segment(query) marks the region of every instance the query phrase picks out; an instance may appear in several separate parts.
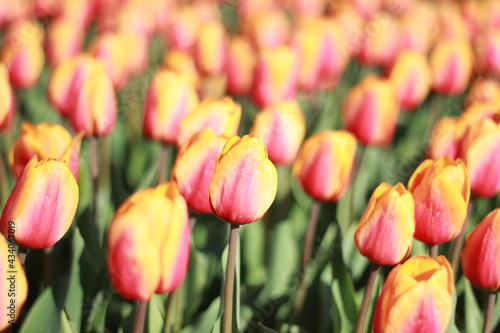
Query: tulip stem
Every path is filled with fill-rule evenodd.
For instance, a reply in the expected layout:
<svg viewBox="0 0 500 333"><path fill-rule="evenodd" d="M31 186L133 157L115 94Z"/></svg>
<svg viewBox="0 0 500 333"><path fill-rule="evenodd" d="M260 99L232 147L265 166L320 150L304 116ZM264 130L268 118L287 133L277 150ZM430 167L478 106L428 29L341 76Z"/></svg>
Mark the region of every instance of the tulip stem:
<svg viewBox="0 0 500 333"><path fill-rule="evenodd" d="M432 257L436 257L438 254L438 245L436 244L432 245L430 245L429 248L429 256Z"/></svg>
<svg viewBox="0 0 500 333"><path fill-rule="evenodd" d="M135 316L132 333L142 333L144 330L145 319L149 301L137 301L136 311Z"/></svg>
<svg viewBox="0 0 500 333"><path fill-rule="evenodd" d="M465 239L465 232L467 223L473 211L474 203L472 199L469 203L467 210L467 216L463 227L457 238L453 242L451 248L450 260L452 269L454 276L455 281L457 277L460 256L463 246Z"/></svg>
<svg viewBox="0 0 500 333"><path fill-rule="evenodd" d="M97 222L97 206L98 184L99 165L98 160L98 140L94 137L89 137L90 145L90 153L91 173L93 189L93 213L96 224Z"/></svg>
<svg viewBox="0 0 500 333"><path fill-rule="evenodd" d="M373 290L374 284L380 268L380 266L374 263L372 263L367 283L365 288L361 307L359 312L357 321L356 326L356 333L363 333L367 314L369 305Z"/></svg>
<svg viewBox="0 0 500 333"><path fill-rule="evenodd" d="M168 170L169 158L168 160L169 155L170 145L166 144L162 144L159 162L159 167L157 183L160 184L166 182L168 178Z"/></svg>
<svg viewBox="0 0 500 333"><path fill-rule="evenodd" d="M489 333L491 332L492 320L494 309L497 294L495 292L491 292L488 296L487 302L487 306L485 310L484 319L483 329L482 332L485 333Z"/></svg>
<svg viewBox="0 0 500 333"><path fill-rule="evenodd" d="M224 295L223 322L223 333L232 333L232 320L234 280L235 276L235 266L237 246L239 234L239 224L231 224L230 227L229 245L228 254Z"/></svg>

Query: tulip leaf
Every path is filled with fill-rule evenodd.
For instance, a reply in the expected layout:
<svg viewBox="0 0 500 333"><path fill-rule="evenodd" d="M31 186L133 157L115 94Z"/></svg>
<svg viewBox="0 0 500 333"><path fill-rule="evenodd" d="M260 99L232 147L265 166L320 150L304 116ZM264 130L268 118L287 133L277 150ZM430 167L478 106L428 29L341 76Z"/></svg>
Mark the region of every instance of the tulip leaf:
<svg viewBox="0 0 500 333"><path fill-rule="evenodd" d="M464 284L465 286L464 295L465 301L464 299L465 313L465 332L474 332L479 328L483 326L483 316L480 308L478 304L471 285L469 281L465 280Z"/></svg>
<svg viewBox="0 0 500 333"><path fill-rule="evenodd" d="M264 222L260 221L241 227L242 261L245 274L243 278L246 283L252 285L259 285L264 283L266 274L265 267L265 241L266 235Z"/></svg>
<svg viewBox="0 0 500 333"><path fill-rule="evenodd" d="M78 332L78 329L77 329L75 324L70 321L65 311L61 311L60 318L61 316L61 333L74 333Z"/></svg>
<svg viewBox="0 0 500 333"><path fill-rule="evenodd" d="M198 318L193 321L192 320L192 324L182 329L179 333L189 333L193 332L193 333L197 332L202 333L207 332L211 332L216 322L219 317L221 305L220 297L216 297L212 302L207 309L198 316Z"/></svg>
<svg viewBox="0 0 500 333"><path fill-rule="evenodd" d="M165 314L166 304L164 295L154 294L151 298L148 305L147 317L146 321L145 332L153 333L160 332L163 330L165 319Z"/></svg>
<svg viewBox="0 0 500 333"><path fill-rule="evenodd" d="M40 295L30 309L19 331L21 333L40 333L40 324L43 323L43 329L47 332L61 332L61 316L60 314L61 310L57 307L52 287L47 287Z"/></svg>

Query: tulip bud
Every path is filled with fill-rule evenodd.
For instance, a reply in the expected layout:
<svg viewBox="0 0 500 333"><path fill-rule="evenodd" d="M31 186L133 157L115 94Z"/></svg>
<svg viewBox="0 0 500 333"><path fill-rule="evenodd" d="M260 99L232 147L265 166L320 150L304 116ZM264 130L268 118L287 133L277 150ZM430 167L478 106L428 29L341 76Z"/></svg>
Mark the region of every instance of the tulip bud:
<svg viewBox="0 0 500 333"><path fill-rule="evenodd" d="M260 219L269 208L274 200L277 190L277 172L275 167L268 158L264 142L259 138L252 135L247 135L241 138L234 136L229 139L217 159L213 176L209 189L209 197L213 211L219 218L229 223L240 224L246 224Z"/></svg>
<svg viewBox="0 0 500 333"><path fill-rule="evenodd" d="M432 25L435 21L436 11L429 2L424 2L418 1L413 7L411 11L402 15L399 19L400 46L402 50L411 50L419 52L423 54L427 54L433 43L436 37L436 34L433 29Z"/></svg>
<svg viewBox="0 0 500 333"><path fill-rule="evenodd" d="M344 102L342 112L343 121L347 129L357 136L359 141L366 145L386 145L391 141L395 130L399 111L396 92L390 81L384 79L376 76L368 76L350 90Z"/></svg>
<svg viewBox="0 0 500 333"><path fill-rule="evenodd" d="M145 135L149 138L171 144L177 141L180 121L195 109L198 104L198 97L195 88L183 75L167 70L161 70L155 74L146 97L143 130Z"/></svg>
<svg viewBox="0 0 500 333"><path fill-rule="evenodd" d="M492 78L486 78L478 76L472 83L468 92L464 105L468 106L477 102L491 102L500 103L500 82Z"/></svg>
<svg viewBox="0 0 500 333"><path fill-rule="evenodd" d="M500 76L500 62L499 58L500 46L500 31L488 31L479 37L476 42L475 47L475 52L476 68L480 74Z"/></svg>
<svg viewBox="0 0 500 333"><path fill-rule="evenodd" d="M50 123L41 123L37 125L27 122L23 122L21 128L21 134L12 147L9 154L9 163L13 173L16 178L20 178L26 165L36 155L39 160L50 158L59 160L65 162L77 180L79 173L79 158L80 146L83 135L82 133L72 138L69 132L62 126Z"/></svg>
<svg viewBox="0 0 500 333"><path fill-rule="evenodd" d="M227 136L217 136L211 128L207 128L193 135L182 147L177 156L172 169L172 179L178 184L180 192L185 199L189 208L198 212L206 214L212 213L208 194L217 156L221 151L227 140Z"/></svg>
<svg viewBox="0 0 500 333"><path fill-rule="evenodd" d="M200 29L194 52L196 61L198 68L203 74L214 75L222 74L225 69L226 61L227 46L226 33L222 24L220 21L214 20L215 21L208 22L204 24L202 29Z"/></svg>
<svg viewBox="0 0 500 333"><path fill-rule="evenodd" d="M190 246L190 231L186 204L174 182L167 182L155 188L148 188L136 193L130 197L120 206L111 222L108 233L108 243L109 251L107 264L111 282L121 296L130 299L148 301L154 293L166 293L174 291L182 282L187 270Z"/></svg>
<svg viewBox="0 0 500 333"><path fill-rule="evenodd" d="M258 107L265 107L271 104L282 100L293 99L296 93L298 74L298 58L295 51L288 47L283 46L272 49L266 49L262 50L257 62L254 73L254 77L251 90L251 97Z"/></svg>
<svg viewBox="0 0 500 333"><path fill-rule="evenodd" d="M408 189L413 195L415 206L415 220L416 224L414 237L419 240L429 245L441 244L456 238L462 230L466 219L470 193L470 183L466 167L462 160L454 160L445 156L435 161L427 159L417 168L409 180Z"/></svg>
<svg viewBox="0 0 500 333"><path fill-rule="evenodd" d="M253 73L256 62L256 55L254 50L248 39L242 36L236 36L231 39L228 50L227 69L227 91L233 95L240 95L249 94L253 77Z"/></svg>
<svg viewBox="0 0 500 333"><path fill-rule="evenodd" d="M291 35L291 29L289 21L284 11L277 9L271 9L256 14L243 21L242 26L243 34L250 38L258 49L271 49L288 43Z"/></svg>
<svg viewBox="0 0 500 333"><path fill-rule="evenodd" d="M11 326L19 317L22 308L27 298L28 290L27 280L25 274L24 269L15 250L16 224L13 222L7 226L7 239L0 235L0 267L3 267L0 270L0 292L2 296L0 299L0 331L4 331L7 327Z"/></svg>
<svg viewBox="0 0 500 333"><path fill-rule="evenodd" d="M299 65L298 84L299 88L309 92L314 90L317 88L321 69L323 54L322 56L324 45L322 36L314 27L303 25L296 32L293 38L292 44L298 49Z"/></svg>
<svg viewBox="0 0 500 333"><path fill-rule="evenodd" d="M414 201L410 192L400 183L394 186L387 183L382 183L375 189L355 231L354 238L356 246L362 255L368 258L370 261L379 265L394 265L406 259L410 253L412 245L413 236L415 229L414 206Z"/></svg>
<svg viewBox="0 0 500 333"><path fill-rule="evenodd" d="M350 133L343 130L327 130L316 133L305 140L292 170L294 176L301 185L305 192L317 200L328 201L338 201L343 195L347 189L351 181L356 152L356 138Z"/></svg>
<svg viewBox="0 0 500 333"><path fill-rule="evenodd" d="M473 285L481 289L493 292L500 290L500 268L498 264L500 261L500 209L498 208L489 213L474 229L466 238L465 246L461 253L462 268L465 275Z"/></svg>
<svg viewBox="0 0 500 333"><path fill-rule="evenodd" d="M15 100L7 69L4 64L0 62L0 95L2 98L0 101L0 130L8 129L11 125L14 114L15 108Z"/></svg>
<svg viewBox="0 0 500 333"><path fill-rule="evenodd" d="M404 51L397 59L390 73L390 79L397 92L399 102L403 109L408 110L412 110L423 102L427 96L431 88L432 80L430 69L426 57L421 53L413 51Z"/></svg>
<svg viewBox="0 0 500 333"><path fill-rule="evenodd" d="M469 173L471 190L474 195L481 197L491 197L497 194L500 190L500 124L495 123L492 119L486 118L470 126L465 133L460 144L459 151L459 157L463 159L467 167Z"/></svg>
<svg viewBox="0 0 500 333"><path fill-rule="evenodd" d="M37 83L42 71L45 59L43 47L44 31L37 23L29 21L24 21L12 25L7 32L4 38L4 43L0 57L8 69L12 85L24 89L32 87Z"/></svg>
<svg viewBox="0 0 500 333"><path fill-rule="evenodd" d="M305 118L299 104L293 100L276 103L260 112L255 117L250 133L256 136L261 137L266 145L269 158L274 164L282 164L289 165L294 162L304 138L306 130Z"/></svg>
<svg viewBox="0 0 500 333"><path fill-rule="evenodd" d="M453 295L454 289L453 274L450 264L444 256L438 256L434 258L426 256L416 256L393 268L387 277L375 307L372 329L374 333L385 332L422 332L437 333L445 331L451 318L453 306Z"/></svg>
<svg viewBox="0 0 500 333"><path fill-rule="evenodd" d="M220 99L207 99L201 102L193 112L189 114L180 122L179 129L179 133L177 139L178 146L182 146L191 136L197 132L206 128L210 128L218 135L229 137L237 133L241 118L241 106L228 97Z"/></svg>
<svg viewBox="0 0 500 333"><path fill-rule="evenodd" d="M86 136L96 135L97 136L104 136L110 133L113 129L115 124L117 112L117 104L112 82L105 72L96 72L91 76L84 80L76 98L76 102L75 109L71 118L71 124L76 131L84 132Z"/></svg>
<svg viewBox="0 0 500 333"><path fill-rule="evenodd" d="M48 63L52 66L56 66L62 62L80 53L82 49L85 35L85 32L82 27L69 20L63 20L57 19L52 21L47 28L46 53Z"/></svg>
<svg viewBox="0 0 500 333"><path fill-rule="evenodd" d="M191 53L185 51L179 50L174 49L167 52L163 60L162 68L181 74L186 78L193 87L197 87L199 83L200 79L200 75L197 70L195 62Z"/></svg>
<svg viewBox="0 0 500 333"><path fill-rule="evenodd" d="M79 192L77 183L67 164L61 161L50 159L39 160L35 155L28 163L8 199L0 219L0 230L8 238L9 222L15 223L15 238L18 245L27 248L38 249L52 246L63 237L71 225L78 205Z"/></svg>
<svg viewBox="0 0 500 333"><path fill-rule="evenodd" d="M443 156L447 156L453 159L457 158L457 138L456 134L457 130L457 118L446 116L439 119L435 124L430 136L427 152L427 157L431 159L436 160Z"/></svg>
<svg viewBox="0 0 500 333"><path fill-rule="evenodd" d="M430 64L433 77L433 84L432 88L437 92L449 95L459 95L466 89L469 84L473 69L473 56L471 47L468 41L463 38L453 39L439 41L432 51L430 57Z"/></svg>

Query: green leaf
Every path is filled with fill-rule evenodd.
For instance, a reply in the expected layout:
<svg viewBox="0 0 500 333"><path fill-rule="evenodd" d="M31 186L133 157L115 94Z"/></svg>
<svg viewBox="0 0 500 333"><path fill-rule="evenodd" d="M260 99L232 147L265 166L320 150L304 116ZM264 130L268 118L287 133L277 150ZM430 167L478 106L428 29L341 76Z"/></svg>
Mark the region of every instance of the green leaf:
<svg viewBox="0 0 500 333"><path fill-rule="evenodd" d="M242 263L243 263L245 273L244 280L247 284L254 285L264 284L266 275L264 250L265 248L265 231L264 222L258 221L247 225L241 228Z"/></svg>
<svg viewBox="0 0 500 333"><path fill-rule="evenodd" d="M39 333L41 328L41 323L43 323L43 330L46 332L61 332L61 311L56 304L52 288L50 287L45 289L35 302L28 313L18 333Z"/></svg>
<svg viewBox="0 0 500 333"><path fill-rule="evenodd" d="M61 333L74 333L78 332L78 330L75 324L69 320L69 319L66 312L62 310L60 315L61 317Z"/></svg>
<svg viewBox="0 0 500 333"><path fill-rule="evenodd" d="M480 308L478 304L471 285L469 281L465 279L465 291L464 295L465 299L464 301L465 311L465 332L475 332L483 326L483 316Z"/></svg>
<svg viewBox="0 0 500 333"><path fill-rule="evenodd" d="M165 312L166 306L165 299L165 295L154 294L149 302L147 315L145 332L154 333L160 332L163 330L165 318Z"/></svg>

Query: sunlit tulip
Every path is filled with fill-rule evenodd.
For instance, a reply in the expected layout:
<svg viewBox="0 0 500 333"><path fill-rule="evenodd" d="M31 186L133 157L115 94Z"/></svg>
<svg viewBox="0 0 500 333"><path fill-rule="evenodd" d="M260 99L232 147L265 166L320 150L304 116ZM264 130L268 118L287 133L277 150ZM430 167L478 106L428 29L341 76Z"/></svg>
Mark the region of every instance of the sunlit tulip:
<svg viewBox="0 0 500 333"><path fill-rule="evenodd" d="M197 87L199 83L200 79L200 74L197 68L192 54L186 51L174 49L168 51L165 55L163 61L162 68L181 74L190 82L193 87Z"/></svg>
<svg viewBox="0 0 500 333"><path fill-rule="evenodd" d="M456 238L462 230L466 219L470 193L470 183L466 167L462 160L454 160L445 156L435 161L427 159L419 165L409 180L408 189L413 195L415 206L415 219L416 225L414 237L419 240L429 245L441 244Z"/></svg>
<svg viewBox="0 0 500 333"><path fill-rule="evenodd" d="M430 136L427 152L427 157L431 159L436 160L443 156L447 156L453 159L456 158L457 152L457 119L449 116L446 116L439 119L435 124Z"/></svg>
<svg viewBox="0 0 500 333"><path fill-rule="evenodd" d="M257 48L274 48L288 43L291 35L291 25L284 11L278 9L274 9L258 13L243 21L241 25L244 35L249 37Z"/></svg>
<svg viewBox="0 0 500 333"><path fill-rule="evenodd" d="M117 103L114 89L111 80L106 73L100 72L96 72L91 76L84 80L79 91L75 101L75 108L71 116L71 124L76 131L81 131L87 136L95 135L98 136L104 136L110 133L113 129L115 124L117 112Z"/></svg>
<svg viewBox="0 0 500 333"><path fill-rule="evenodd" d="M20 315L22 308L27 298L28 288L26 276L20 260L16 253L15 245L16 229L16 224L13 222L7 226L6 238L0 235L0 265L3 269L0 269L0 292L2 296L0 299L0 331L4 331L8 327L14 324Z"/></svg>
<svg viewBox="0 0 500 333"><path fill-rule="evenodd" d="M299 104L293 100L276 103L260 112L255 117L250 133L263 139L266 145L269 158L274 164L284 164L289 165L294 162L304 138L306 130L305 118Z"/></svg>
<svg viewBox="0 0 500 333"><path fill-rule="evenodd" d="M146 97L143 129L144 133L147 137L167 143L173 143L177 142L180 122L191 112L195 109L199 101L195 88L183 75L167 70L161 70L155 74L152 81Z"/></svg>
<svg viewBox="0 0 500 333"><path fill-rule="evenodd" d="M312 26L304 25L295 32L292 43L298 52L299 62L298 87L306 91L312 91L317 88L319 80L321 65L322 67L323 51L324 47L322 35Z"/></svg>
<svg viewBox="0 0 500 333"><path fill-rule="evenodd" d="M39 160L50 158L60 160L66 163L77 180L79 172L79 158L80 146L83 135L81 134L72 138L69 132L63 127L59 125L50 123L41 123L37 125L27 122L23 122L21 128L21 134L15 142L10 151L9 156L9 163L16 178L20 178L25 167L35 154Z"/></svg>
<svg viewBox="0 0 500 333"><path fill-rule="evenodd" d="M500 31L489 31L477 38L475 45L475 54L476 68L480 74L489 75L500 76Z"/></svg>
<svg viewBox="0 0 500 333"><path fill-rule="evenodd" d="M190 229L188 221L188 213L186 204L174 182L167 182L155 188L147 188L131 196L120 206L111 222L108 233L108 245L109 251L107 263L111 282L120 295L128 299L148 301L154 293L166 293L174 291L182 282L187 270L190 246Z"/></svg>
<svg viewBox="0 0 500 333"><path fill-rule="evenodd" d="M500 105L499 101L493 101L491 102L476 102L472 104L465 108L457 119L456 135L458 139L458 148L462 149L461 148L462 141L465 133L469 127L482 120L487 118L494 119L500 115ZM457 151L457 153L461 154L461 151Z"/></svg>
<svg viewBox="0 0 500 333"><path fill-rule="evenodd" d="M35 7L35 15L40 18L51 17L53 17L57 15L61 10L61 1L57 0L36 0L34 1Z"/></svg>
<svg viewBox="0 0 500 333"><path fill-rule="evenodd" d="M430 90L432 82L432 78L427 59L424 55L419 52L413 51L406 51L400 54L390 72L390 79L396 89L400 105L404 110L412 110L423 102L427 96Z"/></svg>
<svg viewBox="0 0 500 333"><path fill-rule="evenodd" d="M412 10L398 18L400 44L401 50L410 50L419 52L423 54L427 54L433 43L437 35L435 30L432 25L435 21L436 11L429 2L418 1L417 4L413 6ZM428 5L421 5L423 4L430 4Z"/></svg>
<svg viewBox="0 0 500 333"><path fill-rule="evenodd" d="M11 125L14 114L15 108L15 99L12 87L9 79L9 75L7 69L4 64L0 62L0 95L2 98L0 101L0 130L8 129Z"/></svg>
<svg viewBox="0 0 500 333"><path fill-rule="evenodd" d="M217 158L215 169L209 190L209 197L213 211L219 218L229 223L238 224L246 224L260 219L269 208L274 200L277 190L277 172L275 167L268 158L264 142L259 138L251 135L240 138L236 135L230 138Z"/></svg>
<svg viewBox="0 0 500 333"><path fill-rule="evenodd" d="M224 27L220 21L213 20L215 21L208 22L204 24L202 29L200 29L194 49L195 59L199 70L203 73L209 75L216 75L221 74L225 71L227 48L227 39Z"/></svg>
<svg viewBox="0 0 500 333"><path fill-rule="evenodd" d="M301 185L305 192L317 200L328 201L338 201L346 191L350 183L354 165L356 153L356 138L350 133L343 130L326 130L317 133L305 140L293 168L293 175Z"/></svg>
<svg viewBox="0 0 500 333"><path fill-rule="evenodd" d="M500 261L500 209L498 208L488 214L474 229L467 237L464 249L463 248L461 257L462 261L462 268L465 275L474 286L488 291L497 292L500 288L500 267L498 264Z"/></svg>
<svg viewBox="0 0 500 333"><path fill-rule="evenodd" d="M432 88L437 92L449 95L459 95L466 89L469 84L473 70L473 56L471 47L468 41L464 38L440 40L433 49L430 56L430 64L433 77L433 84Z"/></svg>
<svg viewBox="0 0 500 333"><path fill-rule="evenodd" d="M316 17L321 15L324 12L328 2L327 0L292 0L291 3L292 9L294 13L297 13L297 15L306 16L312 16Z"/></svg>
<svg viewBox="0 0 500 333"><path fill-rule="evenodd" d="M355 231L354 238L356 246L362 255L368 258L370 261L379 265L395 265L406 259L410 253L412 245L413 236L415 229L414 206L414 201L410 192L400 183L394 186L387 183L382 183L375 189Z"/></svg>
<svg viewBox="0 0 500 333"><path fill-rule="evenodd" d="M464 105L467 106L477 102L493 102L500 103L500 82L493 78L489 78L478 76L472 83L469 89Z"/></svg>
<svg viewBox="0 0 500 333"><path fill-rule="evenodd" d="M256 62L256 56L255 51L248 38L241 36L234 36L231 40L229 44L227 64L227 86L228 92L234 95L239 95L248 94L251 87L253 76L253 72Z"/></svg>
<svg viewBox="0 0 500 333"><path fill-rule="evenodd" d="M69 21L56 19L52 21L47 28L46 50L47 60L51 66L55 66L81 52L83 45L85 34L85 32L81 26Z"/></svg>
<svg viewBox="0 0 500 333"><path fill-rule="evenodd" d="M240 105L236 103L229 97L227 97L220 99L212 99L210 98L203 101L197 106L195 110L188 115L180 122L179 129L179 133L177 139L178 146L182 146L189 138L197 132L206 128L210 128L218 135L223 135L229 137L237 133L241 118L242 111Z"/></svg>
<svg viewBox="0 0 500 333"><path fill-rule="evenodd" d="M375 76L366 76L360 83L353 87L346 97L344 101L342 112L342 116L344 124L348 130L355 134L359 141L366 145L386 145L391 141L395 130L399 111L396 92L391 82L385 79Z"/></svg>
<svg viewBox="0 0 500 333"><path fill-rule="evenodd" d="M22 247L36 249L51 247L64 236L71 225L78 205L79 192L77 183L67 164L61 161L50 159L39 160L35 155L27 165L7 201L0 220L0 229L6 237L8 232L9 221L13 221L16 229L16 243Z"/></svg>
<svg viewBox="0 0 500 333"><path fill-rule="evenodd" d="M251 96L254 102L260 107L265 107L275 102L283 100L292 99L295 97L297 85L299 60L295 51L288 47L283 46L272 49L266 49L262 50L258 58L254 73L254 77L251 90Z"/></svg>
<svg viewBox="0 0 500 333"><path fill-rule="evenodd" d="M354 10L351 6L345 5L347 6L341 6L340 9L335 12L335 21L337 21L341 30L343 38L345 42L340 44L340 48L343 54L349 56L357 53L362 46L363 39L362 37L364 24L365 22L358 12Z"/></svg>
<svg viewBox="0 0 500 333"><path fill-rule="evenodd" d="M40 25L32 21L25 21L11 25L8 30L4 38L1 55L0 57L7 67L12 85L24 89L32 87L37 83L42 71L45 60L45 55L43 47L44 31Z"/></svg>
<svg viewBox="0 0 500 333"><path fill-rule="evenodd" d="M426 256L416 256L393 268L387 277L375 307L372 329L374 333L385 332L419 332L440 333L445 331L450 321L453 309L453 295L454 289L453 274L450 264L444 256L440 256L433 258Z"/></svg>
<svg viewBox="0 0 500 333"><path fill-rule="evenodd" d="M9 23L17 22L28 19L32 16L34 8L33 0L26 0L10 1L6 0L0 2L0 26L3 26Z"/></svg>
<svg viewBox="0 0 500 333"><path fill-rule="evenodd" d="M495 123L492 119L486 118L470 126L465 133L460 144L459 151L459 157L463 159L469 172L471 189L472 193L480 197L491 197L497 194L500 190L500 124Z"/></svg>
<svg viewBox="0 0 500 333"><path fill-rule="evenodd" d="M206 214L212 213L212 209L210 205L208 194L217 157L221 151L227 140L227 137L216 135L210 127L193 135L179 151L172 169L172 178L178 185L181 193L185 199L189 208L195 211Z"/></svg>

